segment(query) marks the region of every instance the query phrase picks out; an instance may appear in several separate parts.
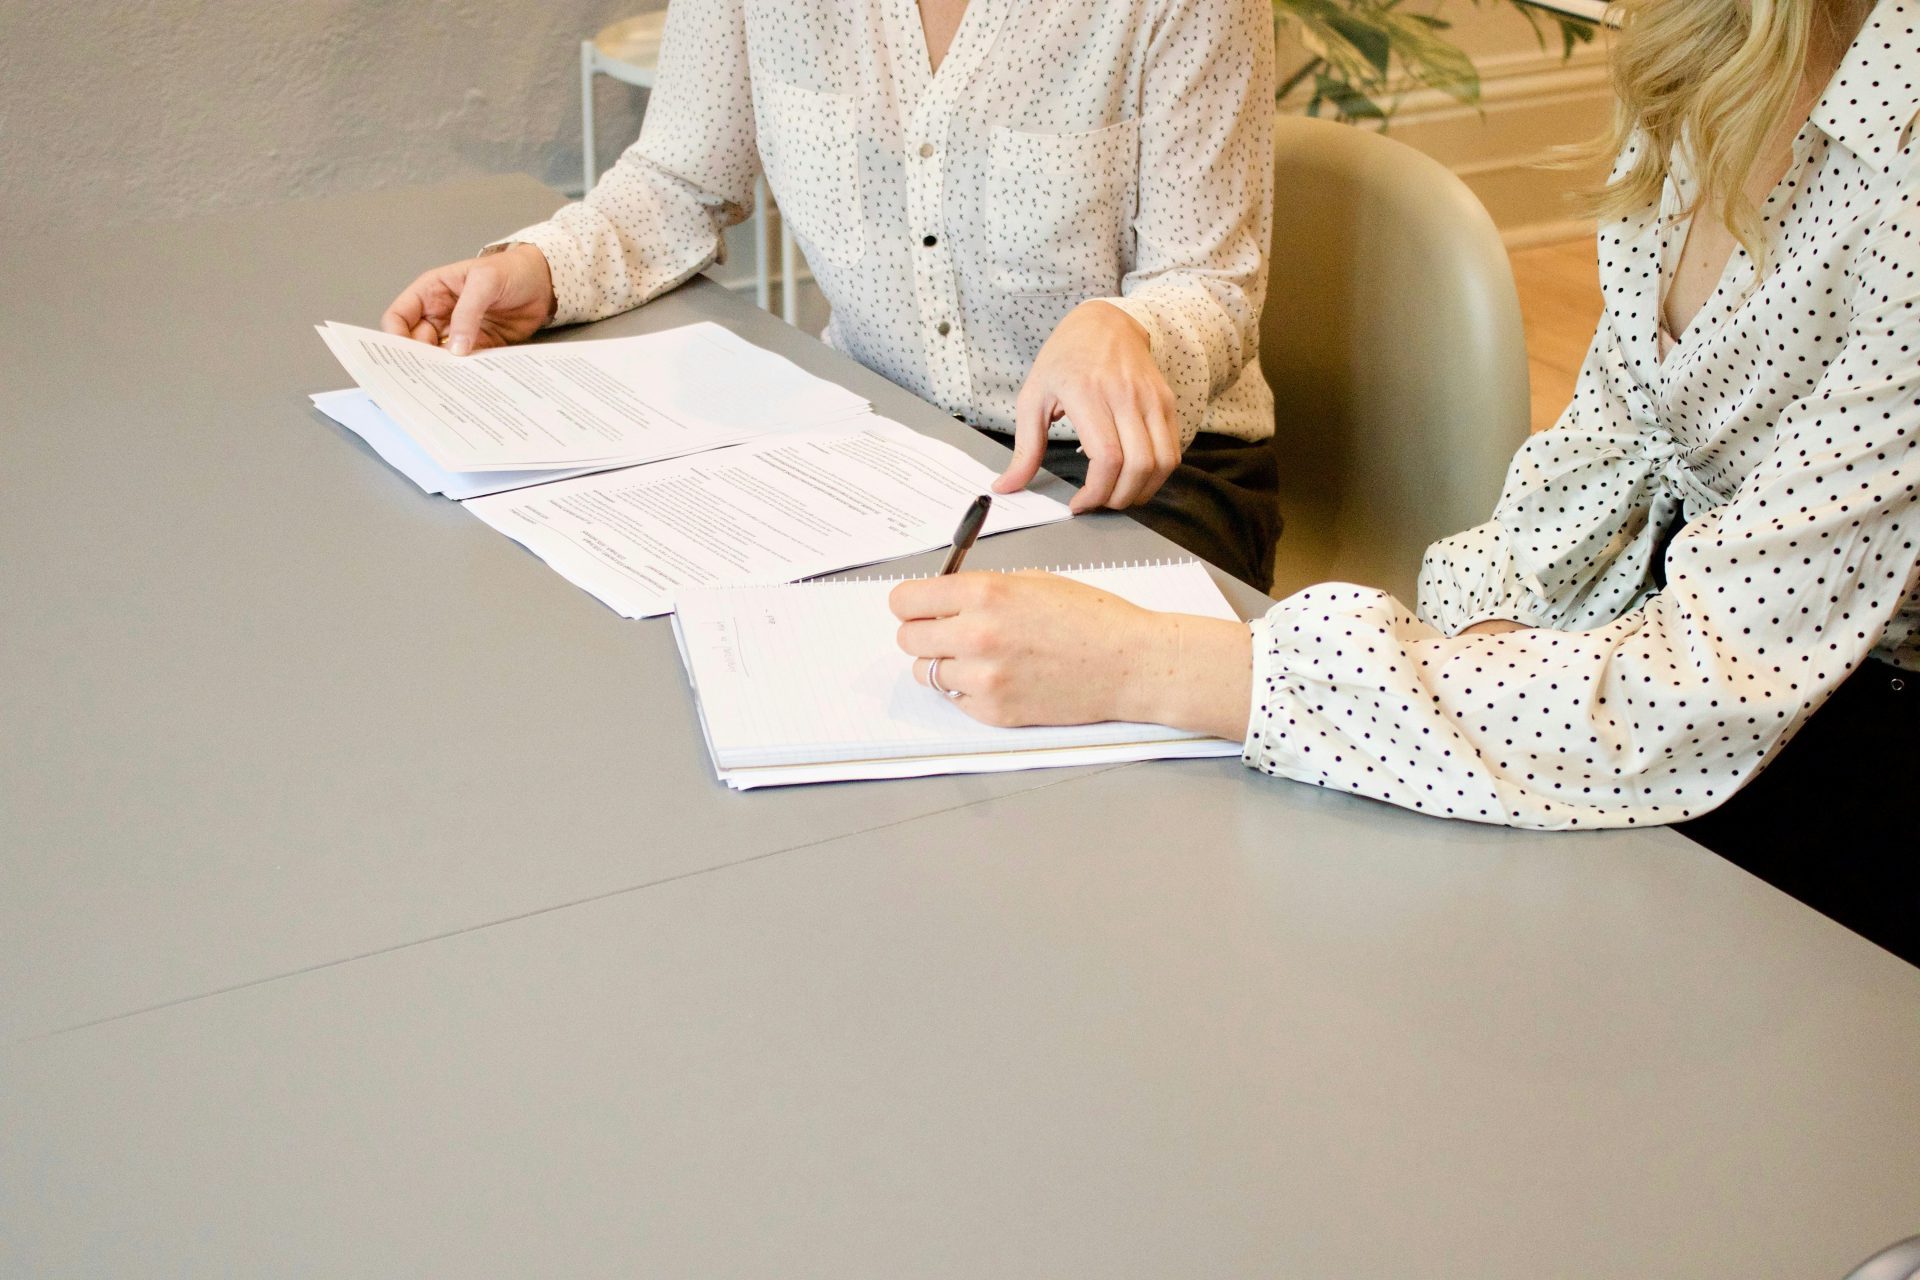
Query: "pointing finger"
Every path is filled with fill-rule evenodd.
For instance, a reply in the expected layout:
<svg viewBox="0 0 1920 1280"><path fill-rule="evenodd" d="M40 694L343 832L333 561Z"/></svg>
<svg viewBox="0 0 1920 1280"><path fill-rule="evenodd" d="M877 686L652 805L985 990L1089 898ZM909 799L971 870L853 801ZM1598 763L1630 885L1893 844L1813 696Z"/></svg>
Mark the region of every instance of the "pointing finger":
<svg viewBox="0 0 1920 1280"><path fill-rule="evenodd" d="M1020 491L1035 478L1044 458L1050 412L1046 397L1029 387L1023 389L1016 403L1015 441L1013 455L1006 469L992 486L995 492L1005 494Z"/></svg>

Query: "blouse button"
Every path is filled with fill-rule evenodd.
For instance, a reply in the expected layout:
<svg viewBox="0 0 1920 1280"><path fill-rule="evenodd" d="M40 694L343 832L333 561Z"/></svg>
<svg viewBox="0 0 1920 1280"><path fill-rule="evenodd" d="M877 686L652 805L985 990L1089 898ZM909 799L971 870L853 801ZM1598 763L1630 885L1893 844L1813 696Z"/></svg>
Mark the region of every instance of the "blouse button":
<svg viewBox="0 0 1920 1280"><path fill-rule="evenodd" d="M936 330L938 335L944 337L949 335L951 331L951 326L949 322L944 321L937 323Z"/></svg>
<svg viewBox="0 0 1920 1280"><path fill-rule="evenodd" d="M926 159L932 158L935 153L935 147L930 142L926 142L920 145L918 153L921 158Z"/></svg>
<svg viewBox="0 0 1920 1280"><path fill-rule="evenodd" d="M929 248L937 246L938 242L937 236L929 234L924 237L922 242L924 246Z"/></svg>

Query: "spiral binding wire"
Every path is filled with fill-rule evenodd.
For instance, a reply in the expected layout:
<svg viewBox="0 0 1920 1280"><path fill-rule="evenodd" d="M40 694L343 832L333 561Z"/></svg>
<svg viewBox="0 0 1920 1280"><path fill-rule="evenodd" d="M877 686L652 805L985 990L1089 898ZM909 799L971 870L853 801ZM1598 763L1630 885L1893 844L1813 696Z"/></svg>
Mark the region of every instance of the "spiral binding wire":
<svg viewBox="0 0 1920 1280"><path fill-rule="evenodd" d="M1124 569L1181 566L1198 562L1196 557L1170 557L1162 559L1084 563L1060 566L1032 566L984 569L979 572L1011 573L1037 571L1062 575ZM898 582L934 576L923 574L915 575L897 574L893 575L875 575L847 578L832 578L818 577L801 580L791 585L830 586L874 582Z"/></svg>
<svg viewBox="0 0 1920 1280"><path fill-rule="evenodd" d="M734 581L682 589L709 591L761 590L784 586L826 587L869 583L892 583L938 576L931 574L871 574L854 577L831 577L827 575L858 570L827 570L823 575L777 581ZM1081 563L1061 566L1023 566L981 569L977 572L1011 573L1037 571L1055 574L1087 573L1124 569L1183 566L1200 562L1196 556L1141 560Z"/></svg>

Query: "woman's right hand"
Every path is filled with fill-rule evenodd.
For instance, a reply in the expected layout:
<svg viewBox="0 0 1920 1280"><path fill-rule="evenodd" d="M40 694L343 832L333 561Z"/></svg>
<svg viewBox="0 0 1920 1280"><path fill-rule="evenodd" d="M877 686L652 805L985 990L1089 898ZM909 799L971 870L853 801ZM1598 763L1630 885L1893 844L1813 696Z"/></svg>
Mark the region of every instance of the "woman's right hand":
<svg viewBox="0 0 1920 1280"><path fill-rule="evenodd" d="M446 347L455 355L521 342L536 332L553 316L555 299L549 265L538 247L522 242L498 252L439 267L423 273L397 297L382 316L381 328L387 333Z"/></svg>

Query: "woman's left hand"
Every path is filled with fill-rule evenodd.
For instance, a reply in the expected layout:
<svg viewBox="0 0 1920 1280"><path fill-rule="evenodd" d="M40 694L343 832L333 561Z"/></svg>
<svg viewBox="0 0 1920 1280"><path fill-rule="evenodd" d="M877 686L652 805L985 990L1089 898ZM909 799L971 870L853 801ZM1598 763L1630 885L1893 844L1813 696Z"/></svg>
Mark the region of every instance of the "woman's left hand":
<svg viewBox="0 0 1920 1280"><path fill-rule="evenodd" d="M901 583L891 591L890 606L900 621L898 644L914 658L914 678L925 686L931 659L938 659L941 688L960 693L956 705L979 721L1002 726L1082 724L1114 720L1162 723L1237 740L1245 735L1250 702L1250 636L1244 624L1194 616L1151 612L1096 588L1048 573L966 573Z"/></svg>
<svg viewBox="0 0 1920 1280"><path fill-rule="evenodd" d="M1176 400L1152 355L1148 333L1130 314L1104 302L1088 301L1071 310L1042 347L1017 399L1014 452L1010 465L993 487L1000 493L1016 492L1032 481L1043 463L1049 426L1063 416L1071 421L1089 461L1085 483L1069 502L1076 515L1104 506L1121 510L1150 500L1180 463L1182 448Z"/></svg>

